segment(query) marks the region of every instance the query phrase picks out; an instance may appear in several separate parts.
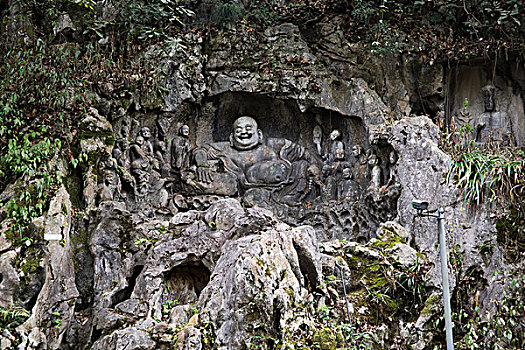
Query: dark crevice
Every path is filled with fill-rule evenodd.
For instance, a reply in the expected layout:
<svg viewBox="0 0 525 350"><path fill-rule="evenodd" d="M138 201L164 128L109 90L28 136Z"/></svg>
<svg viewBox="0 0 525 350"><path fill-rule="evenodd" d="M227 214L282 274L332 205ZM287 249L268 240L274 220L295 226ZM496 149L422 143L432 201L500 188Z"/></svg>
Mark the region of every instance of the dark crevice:
<svg viewBox="0 0 525 350"><path fill-rule="evenodd" d="M211 274L209 270L202 262L198 261L199 262L189 262L175 267L166 273L164 277L166 289L163 298L166 300L179 300L177 301L184 304L197 301L202 291L209 282Z"/></svg>
<svg viewBox="0 0 525 350"><path fill-rule="evenodd" d="M274 300L273 307L273 312L272 319L273 321L272 330L277 340L281 333L281 328L280 324L282 315L281 314L281 306L278 301L279 300ZM269 350L273 350L275 347L275 342L273 338L269 338L268 342L268 346Z"/></svg>
<svg viewBox="0 0 525 350"><path fill-rule="evenodd" d="M305 285L308 289L315 290L317 289L317 282L319 278L317 271L313 262L309 257L305 248L298 245L294 242L293 244L298 256L300 270L303 276Z"/></svg>
<svg viewBox="0 0 525 350"><path fill-rule="evenodd" d="M95 343L97 340L101 338L102 334L102 330L98 329L95 327L93 330L91 339L91 343Z"/></svg>
<svg viewBox="0 0 525 350"><path fill-rule="evenodd" d="M74 219L73 228L71 231L71 245L75 270L75 284L79 294L75 304L75 312L90 309L92 305L94 294L94 259L89 247L89 240L91 235L87 232L92 232L92 228L83 219L75 217Z"/></svg>
<svg viewBox="0 0 525 350"><path fill-rule="evenodd" d="M25 309L30 310L35 306L36 302L44 283L45 279L45 271L43 268L39 267L32 277L29 283L22 288L20 295L20 300L22 305Z"/></svg>
<svg viewBox="0 0 525 350"><path fill-rule="evenodd" d="M144 267L143 265L138 265L134 266L133 271L131 276L128 280L128 286L116 293L112 298L112 303L111 307L113 307L119 303L121 302L129 299L135 287L137 279L141 273Z"/></svg>

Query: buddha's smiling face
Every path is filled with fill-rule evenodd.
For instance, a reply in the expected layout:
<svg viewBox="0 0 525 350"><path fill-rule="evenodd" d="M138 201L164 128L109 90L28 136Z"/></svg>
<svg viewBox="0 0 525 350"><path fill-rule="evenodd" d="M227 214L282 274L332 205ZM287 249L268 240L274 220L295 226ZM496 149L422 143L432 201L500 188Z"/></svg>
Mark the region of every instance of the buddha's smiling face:
<svg viewBox="0 0 525 350"><path fill-rule="evenodd" d="M233 129L232 140L234 148L241 150L248 150L256 147L259 143L262 134L258 128L256 121L253 118L244 116L239 118L235 121L233 125Z"/></svg>

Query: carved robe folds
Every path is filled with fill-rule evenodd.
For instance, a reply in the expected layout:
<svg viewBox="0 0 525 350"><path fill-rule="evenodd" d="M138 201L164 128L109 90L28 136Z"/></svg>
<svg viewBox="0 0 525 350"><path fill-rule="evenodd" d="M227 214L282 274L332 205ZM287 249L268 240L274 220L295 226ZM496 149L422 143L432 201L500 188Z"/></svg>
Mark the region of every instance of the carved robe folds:
<svg viewBox="0 0 525 350"><path fill-rule="evenodd" d="M284 139L275 139L271 138L249 150L239 150L235 148L228 142L220 142L212 144L206 149L197 150L205 153L211 168L213 163L220 164L219 168L224 167L224 173L216 170L211 171L212 180L209 184L199 183L203 188L205 193L223 194L217 192L232 191L227 195L233 195L237 191L249 202L268 202L271 196L275 201L285 204L294 205L303 197L308 188L308 175L307 170L311 163L316 162L315 158L302 147Z"/></svg>

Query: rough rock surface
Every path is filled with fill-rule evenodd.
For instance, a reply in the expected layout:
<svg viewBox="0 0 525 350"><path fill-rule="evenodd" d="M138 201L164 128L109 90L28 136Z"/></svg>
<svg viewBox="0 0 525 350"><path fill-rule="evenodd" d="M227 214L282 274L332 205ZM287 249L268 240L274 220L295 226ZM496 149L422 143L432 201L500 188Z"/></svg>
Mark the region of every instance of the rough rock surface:
<svg viewBox="0 0 525 350"><path fill-rule="evenodd" d="M424 66L417 58L377 58L345 38L340 29L341 17L315 23L309 31L292 24L270 26L256 36L245 27L227 28L204 38L192 33L183 36L184 45L174 41L164 54L147 50L165 74L162 94L141 95L131 89L117 94L113 84L103 84L94 99L98 103L83 117L80 149L88 158L68 180L75 185L58 189L46 214L31 223L35 235L57 234L62 240L22 243L12 238L8 218L0 224L0 307L7 309L15 302L31 310L31 317L13 331L0 334L1 346L25 349L273 349L284 343L295 347L299 333L320 348L343 347L331 325L314 323L323 317L343 320L340 315L322 314L328 306L345 310L340 274L347 278L349 308L357 324L374 324L368 345L381 348L403 338L414 349L425 349L432 337L428 330L441 299L436 225L433 219L417 217L411 203L413 199L428 200L431 208L445 207L449 254L461 258L463 271L476 271L485 287L478 296L480 306L487 309L502 287L491 279L495 271L507 279L515 267L506 264L497 241L493 219L484 208L470 212L463 207L458 191L445 180L451 158L439 148L439 128L427 117L410 117L413 112L438 116L445 97L444 66ZM498 78L496 95L498 108L513 124L514 144L523 145L523 104L509 82ZM384 295L396 288L396 276L407 274L420 264L425 277L423 283L430 295L407 306L400 287L392 297ZM241 114L256 118L261 136L251 154L244 154L234 147L234 123ZM486 76L479 68L460 86L452 110L459 114L464 97L473 102L469 114L479 117L485 110L478 90ZM56 35L64 36L75 27L66 14L56 26ZM17 196L22 179L0 194L2 203ZM270 179L284 169L289 171L287 181ZM266 183L239 181L267 174ZM494 245L490 254L479 254L481 244ZM451 271L451 288L457 287L457 271ZM210 172L215 173L208 185L200 180ZM231 168L243 173L232 181ZM244 174L254 160L262 161ZM6 206L0 209L3 221Z"/></svg>

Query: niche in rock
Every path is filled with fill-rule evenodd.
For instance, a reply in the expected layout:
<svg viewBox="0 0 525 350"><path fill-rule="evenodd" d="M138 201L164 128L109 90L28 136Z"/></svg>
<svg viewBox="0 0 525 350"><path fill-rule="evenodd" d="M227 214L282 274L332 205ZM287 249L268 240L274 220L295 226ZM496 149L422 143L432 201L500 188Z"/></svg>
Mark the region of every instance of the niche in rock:
<svg viewBox="0 0 525 350"><path fill-rule="evenodd" d="M309 224L315 227L320 239L369 237L375 226L366 223L380 221L366 215L370 207L384 202L384 196L389 197L387 203L396 203L396 193L391 192L395 161L390 161L391 149L377 143L370 145L367 129L360 118L314 107L302 111L295 100L283 100L260 94L244 93L225 93L211 98L195 109L189 109L176 115L169 113L135 122L124 117L115 122L114 130L118 140L110 158L103 164L104 183L100 191L100 200L123 200L129 207L138 209L144 203L186 210L189 206L199 211L204 208L191 198L205 196L238 198L245 207L258 206L272 210L282 220L290 224ZM395 209L392 205L382 206L378 212L387 216ZM181 195L188 199L186 204L176 200ZM363 209L363 215L356 215L358 207Z"/></svg>
<svg viewBox="0 0 525 350"><path fill-rule="evenodd" d="M175 267L165 274L164 285L163 302L167 300L175 300L181 304L189 304L197 301L202 291L209 282L211 273L201 262L189 262Z"/></svg>
<svg viewBox="0 0 525 350"><path fill-rule="evenodd" d="M286 100L273 98L266 95L247 93L224 93L211 99L208 106L199 118L196 134L197 144L204 144L229 140L233 124L238 117L246 115L255 119L265 138L287 139L300 145L316 153L318 148L313 136L320 129L321 133L319 142L323 153L329 152L330 140L330 134L335 130L339 130L341 134L339 138L345 145L349 156L353 145L359 145L364 148L368 148L368 136L362 120L358 117L346 116L336 112L320 108L311 108L302 113L295 100Z"/></svg>

